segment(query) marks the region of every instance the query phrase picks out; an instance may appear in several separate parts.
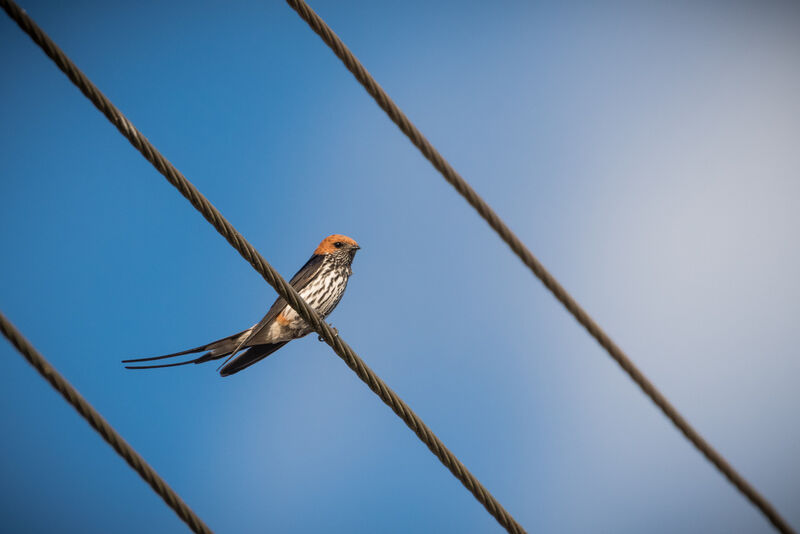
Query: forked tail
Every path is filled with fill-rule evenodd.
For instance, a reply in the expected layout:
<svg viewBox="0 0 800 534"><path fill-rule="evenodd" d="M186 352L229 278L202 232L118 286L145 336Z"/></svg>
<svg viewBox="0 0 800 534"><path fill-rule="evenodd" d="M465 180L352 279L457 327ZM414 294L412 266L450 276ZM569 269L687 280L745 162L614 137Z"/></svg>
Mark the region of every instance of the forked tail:
<svg viewBox="0 0 800 534"><path fill-rule="evenodd" d="M145 358L123 360L122 362L127 364L134 363L148 362L207 351L206 353L196 358L179 362L148 365L125 365L126 369L133 369L137 370L172 367L190 364L197 364L220 359L230 355L239 348L239 344L251 330L247 330L199 347L165 355ZM285 345L288 341L275 343L255 345L250 347L219 369L222 376L229 376L261 360Z"/></svg>
<svg viewBox="0 0 800 534"><path fill-rule="evenodd" d="M230 336L195 348L160 356L123 360L122 363L137 363L154 361L207 351L207 353L197 358L181 362L151 365L127 365L126 369L149 369L156 368L171 367L195 363L195 364L222 358L232 353L238 343L250 330L246 330Z"/></svg>

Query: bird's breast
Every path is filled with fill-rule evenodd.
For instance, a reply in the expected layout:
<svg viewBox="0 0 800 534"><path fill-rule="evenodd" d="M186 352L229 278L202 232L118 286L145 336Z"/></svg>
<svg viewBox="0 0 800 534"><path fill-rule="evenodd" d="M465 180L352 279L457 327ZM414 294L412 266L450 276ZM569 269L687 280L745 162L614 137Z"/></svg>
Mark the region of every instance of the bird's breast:
<svg viewBox="0 0 800 534"><path fill-rule="evenodd" d="M348 276L347 270L333 266L324 266L317 275L304 286L299 292L301 297L324 318L331 313L341 299L347 284ZM286 306L272 326L276 334L280 334L277 330L294 337L305 335L311 330L307 324L290 306Z"/></svg>

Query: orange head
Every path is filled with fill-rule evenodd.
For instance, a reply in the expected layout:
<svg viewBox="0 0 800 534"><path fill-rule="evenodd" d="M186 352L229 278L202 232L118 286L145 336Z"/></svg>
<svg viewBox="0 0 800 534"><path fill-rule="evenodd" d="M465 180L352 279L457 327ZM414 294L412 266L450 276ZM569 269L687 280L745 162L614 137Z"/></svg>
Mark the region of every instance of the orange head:
<svg viewBox="0 0 800 534"><path fill-rule="evenodd" d="M338 234L334 234L325 238L313 253L317 255L344 253L350 253L350 255L354 255L356 250L360 249L360 248L356 241L349 237Z"/></svg>

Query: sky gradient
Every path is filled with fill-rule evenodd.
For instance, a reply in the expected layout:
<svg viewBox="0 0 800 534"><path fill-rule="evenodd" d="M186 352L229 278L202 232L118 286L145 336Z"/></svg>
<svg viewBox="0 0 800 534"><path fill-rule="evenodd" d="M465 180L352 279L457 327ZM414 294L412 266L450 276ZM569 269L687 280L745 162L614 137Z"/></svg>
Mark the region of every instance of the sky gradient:
<svg viewBox="0 0 800 534"><path fill-rule="evenodd" d="M800 239L800 8L789 2L675 4L614 2L315 2L311 5L343 39L403 110L684 415L796 528L800 528L800 356ZM329 320L352 347L420 416L529 532L767 533L771 526L688 443L403 136L308 26L284 2L29 2L20 4L117 106L287 279L299 268L326 234L346 233L362 245L346 295ZM266 283L106 120L5 14L0 17L0 228L0 308L216 532L501 532L501 528L391 411L314 335L294 342L245 372L222 380L212 364L148 372L125 371L119 360L182 350L241 330L258 321L276 296ZM10 532L182 532L182 522L6 342L1 343L4 372L0 381L0 521Z"/></svg>

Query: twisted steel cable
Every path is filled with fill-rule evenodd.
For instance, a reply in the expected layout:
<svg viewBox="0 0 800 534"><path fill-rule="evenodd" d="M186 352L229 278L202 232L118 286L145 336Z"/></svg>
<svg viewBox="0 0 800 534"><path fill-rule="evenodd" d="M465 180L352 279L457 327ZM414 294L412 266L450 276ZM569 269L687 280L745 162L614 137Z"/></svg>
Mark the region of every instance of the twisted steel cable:
<svg viewBox="0 0 800 534"><path fill-rule="evenodd" d="M614 342L530 251L496 213L444 158L415 126L374 79L350 50L333 31L311 8L304 0L285 0L331 49L389 117L442 175L467 201L556 298L606 351L685 436L747 499L751 501L781 533L793 533L792 529L771 504L751 485L703 438Z"/></svg>
<svg viewBox="0 0 800 534"><path fill-rule="evenodd" d="M260 254L235 229L222 215L127 119L100 91L35 23L32 19L11 0L0 0L0 4L8 14L56 64L94 105L105 115L130 142L217 230L298 313L368 386L375 393L393 410L432 452L508 532L517 534L526 532L468 469L454 455L397 394L386 385L366 364L319 316Z"/></svg>
<svg viewBox="0 0 800 534"><path fill-rule="evenodd" d="M200 534L211 534L212 532L208 527L179 496L158 474L113 428L81 395L30 343L0 311L0 331L22 355L64 398L141 477L188 526L194 532Z"/></svg>

